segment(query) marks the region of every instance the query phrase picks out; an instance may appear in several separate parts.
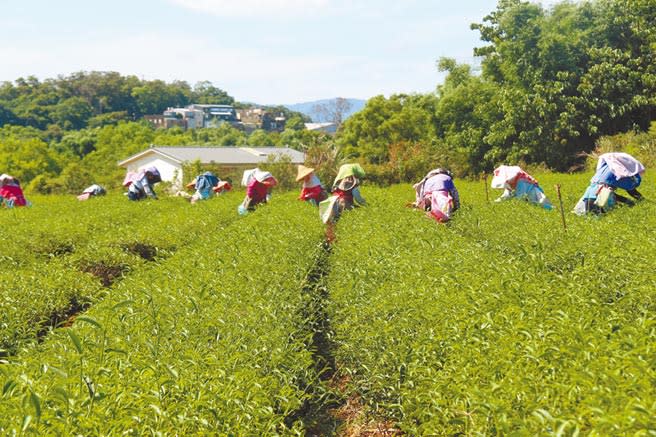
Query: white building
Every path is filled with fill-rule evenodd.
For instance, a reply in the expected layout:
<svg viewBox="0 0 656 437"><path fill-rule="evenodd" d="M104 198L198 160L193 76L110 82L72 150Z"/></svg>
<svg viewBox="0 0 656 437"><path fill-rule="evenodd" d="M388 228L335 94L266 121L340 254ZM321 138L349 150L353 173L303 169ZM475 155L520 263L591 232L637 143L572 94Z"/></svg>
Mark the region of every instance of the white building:
<svg viewBox="0 0 656 437"><path fill-rule="evenodd" d="M287 155L293 164L303 164L305 160L305 153L290 148L266 147L253 148L249 147L181 147L153 146L118 163L118 165L134 172L153 166L159 170L163 181L171 182L175 188L181 188L184 178L183 165L199 161L201 165L210 165L218 167L220 171L219 178L227 174L239 175L245 169L252 168L267 162L270 156L274 157Z"/></svg>
<svg viewBox="0 0 656 437"><path fill-rule="evenodd" d="M185 129L195 129L204 127L205 118L203 110L192 109L186 108L169 108L162 114L166 117L178 117L185 121Z"/></svg>

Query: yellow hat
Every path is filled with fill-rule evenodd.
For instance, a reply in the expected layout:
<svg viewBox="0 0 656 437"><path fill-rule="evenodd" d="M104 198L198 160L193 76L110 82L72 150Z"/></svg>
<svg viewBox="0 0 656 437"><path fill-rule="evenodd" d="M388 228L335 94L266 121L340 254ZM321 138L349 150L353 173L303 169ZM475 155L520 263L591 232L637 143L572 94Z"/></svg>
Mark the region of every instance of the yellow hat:
<svg viewBox="0 0 656 437"><path fill-rule="evenodd" d="M296 179L297 182L301 181L304 178L313 172L314 172L314 168L305 167L304 165L298 165L298 171Z"/></svg>

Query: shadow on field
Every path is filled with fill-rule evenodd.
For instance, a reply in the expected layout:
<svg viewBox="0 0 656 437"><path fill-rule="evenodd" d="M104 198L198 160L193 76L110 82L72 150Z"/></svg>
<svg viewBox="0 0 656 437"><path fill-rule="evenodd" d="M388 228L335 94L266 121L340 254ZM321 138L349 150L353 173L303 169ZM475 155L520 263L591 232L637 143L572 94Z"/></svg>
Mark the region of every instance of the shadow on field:
<svg viewBox="0 0 656 437"><path fill-rule="evenodd" d="M322 243L314 264L308 273L302 290L306 304L301 310L298 316L302 321L301 334L305 338L306 348L312 352L314 366L312 374L317 376L319 380L309 380L299 381L299 387L309 395L301 407L293 414L288 417L287 422L289 426L299 420L303 423L306 430L306 436L326 436L335 435L342 422L333 412L343 404L343 400L332 387L331 381L335 373L334 343L332 341L332 331L325 307L330 295L325 282L329 271L329 259L331 251L331 245L327 241Z"/></svg>
<svg viewBox="0 0 656 437"><path fill-rule="evenodd" d="M124 251L138 256L147 261L154 261L158 258L164 258L176 249L172 248L163 250L156 246L140 242L134 242L132 243L125 243L120 246Z"/></svg>
<svg viewBox="0 0 656 437"><path fill-rule="evenodd" d="M80 270L84 272L89 273L100 279L101 282L104 287L109 287L117 280L123 277L129 270L129 265L121 263L117 264L113 264L103 261L98 261L96 262L85 262L80 265Z"/></svg>

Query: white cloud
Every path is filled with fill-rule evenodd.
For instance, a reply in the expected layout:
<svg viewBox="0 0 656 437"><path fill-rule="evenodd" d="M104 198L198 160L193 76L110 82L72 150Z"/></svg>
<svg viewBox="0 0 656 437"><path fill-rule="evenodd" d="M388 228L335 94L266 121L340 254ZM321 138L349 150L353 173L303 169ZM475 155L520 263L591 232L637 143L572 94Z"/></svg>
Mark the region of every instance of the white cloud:
<svg viewBox="0 0 656 437"><path fill-rule="evenodd" d="M218 16L235 17L270 16L296 16L312 14L331 5L329 0L169 0L176 5L199 12L208 13Z"/></svg>

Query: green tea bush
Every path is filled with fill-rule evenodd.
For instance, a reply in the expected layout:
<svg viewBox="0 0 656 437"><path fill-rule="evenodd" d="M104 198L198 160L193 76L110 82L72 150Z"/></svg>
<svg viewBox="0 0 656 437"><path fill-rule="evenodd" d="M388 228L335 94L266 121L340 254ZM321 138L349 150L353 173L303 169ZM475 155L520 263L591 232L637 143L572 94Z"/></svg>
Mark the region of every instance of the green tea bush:
<svg viewBox="0 0 656 437"><path fill-rule="evenodd" d="M0 434L53 435L303 435L303 419L298 413L308 397L309 386L319 383L308 341L307 322L300 319L308 299L301 292L321 248L322 229L314 208L296 201L291 193L244 217L238 217L232 204L229 213L232 221L224 226L207 226L202 234L151 267L131 272L125 279L115 284L106 297L77 318L72 327L53 331L42 344L29 346L0 369Z"/></svg>
<svg viewBox="0 0 656 437"><path fill-rule="evenodd" d="M243 217L235 213L243 191L191 206L180 198L133 203L116 194L80 203L73 198L35 197L33 208L0 211L0 234L7 245L0 258L9 269L1 272L0 435L299 435L339 433L337 424L318 432L337 395L361 400L365 419L387 424L408 435L648 435L656 432L655 323L653 201L647 200L632 208L618 208L602 217L579 217L569 212L587 186L591 174L575 175L536 175L555 206L559 205L553 185L561 185L567 227L564 231L559 210L548 211L519 201L493 203L499 192L486 192L483 182L457 181L463 206L445 226L404 205L415 197L410 185L362 189L369 205L344 214L336 226L336 241L328 248L316 209L295 199L296 193L275 194L272 202ZM656 196L648 173L642 191L648 200ZM113 273L103 284L102 267Z"/></svg>
<svg viewBox="0 0 656 437"><path fill-rule="evenodd" d="M486 203L483 183L458 182L463 206L448 225L438 225L416 211L394 207L412 199L412 188L402 185L382 192L369 188L365 194L372 206L345 215L339 223L328 284L332 300L328 309L338 346L335 353L340 372L349 382L348 394L362 398L371 417L391 421L407 435L529 435L568 434L617 435L654 433L656 409L653 351L655 346L653 250L656 241L649 227L655 204L646 201L633 208L619 208L603 217L579 217L566 212L568 231L563 231L558 210L549 212L522 202ZM559 204L552 186L558 181L562 186L565 206L569 211L587 185L589 176L546 175L538 178L555 205ZM649 199L655 194L650 184L642 190Z"/></svg>
<svg viewBox="0 0 656 437"><path fill-rule="evenodd" d="M36 197L31 208L0 210L0 236L3 240L3 253L0 257L6 268L0 271L0 287L3 291L0 306L3 321L0 325L0 356L12 354L21 342L35 339L104 296L106 289L135 270L149 267L145 263L170 256L178 248L189 244L200 236L236 219L233 206L228 196L191 206L181 198L166 198L156 202L130 202L121 195L110 195L80 203L74 196L48 196Z"/></svg>

